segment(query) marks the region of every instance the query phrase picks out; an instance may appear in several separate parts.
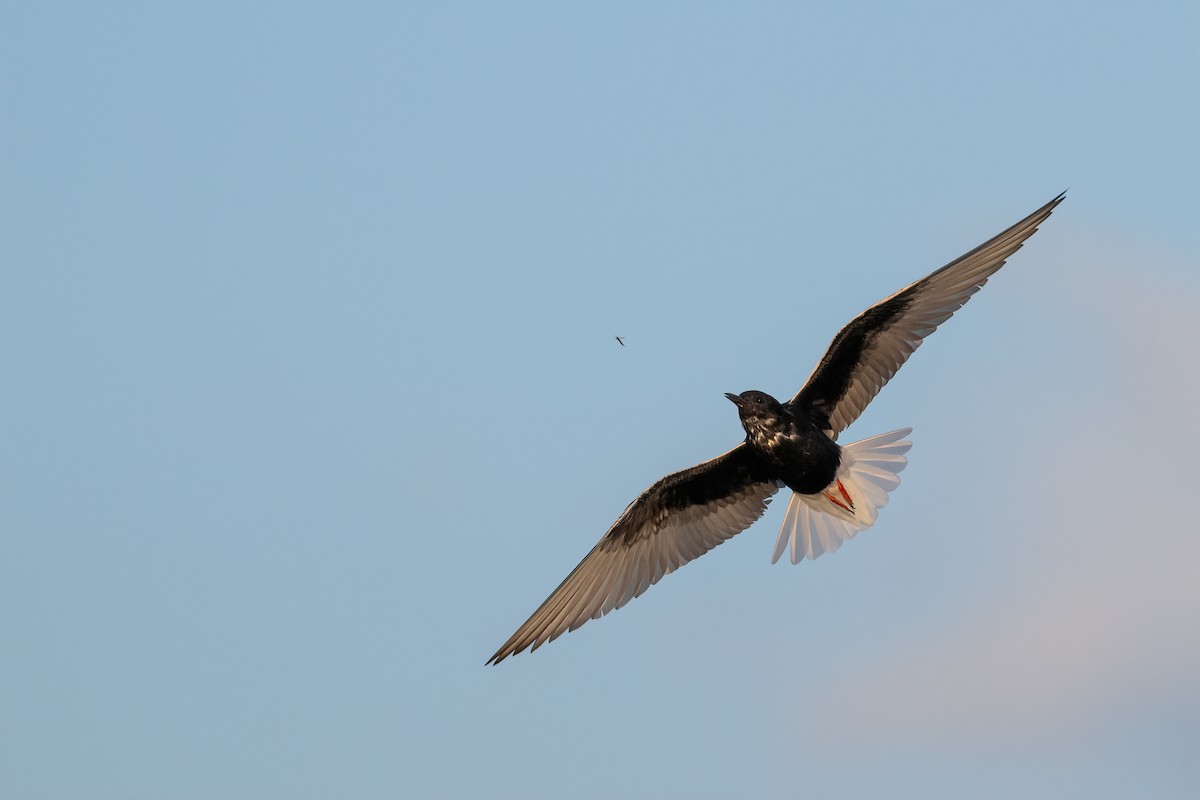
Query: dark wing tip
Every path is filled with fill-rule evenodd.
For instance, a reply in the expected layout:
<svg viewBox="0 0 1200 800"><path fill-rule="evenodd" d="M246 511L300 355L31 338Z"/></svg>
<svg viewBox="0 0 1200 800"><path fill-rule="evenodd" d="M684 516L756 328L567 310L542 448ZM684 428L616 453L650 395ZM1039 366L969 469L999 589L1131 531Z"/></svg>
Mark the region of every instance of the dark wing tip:
<svg viewBox="0 0 1200 800"><path fill-rule="evenodd" d="M523 651L525 647L517 648L513 646L513 639L511 638L485 662L485 666L493 666L497 665L506 658L511 655L515 655Z"/></svg>
<svg viewBox="0 0 1200 800"><path fill-rule="evenodd" d="M1069 188L1062 191L1044 206L1042 210L1049 211L1053 210L1064 200Z"/></svg>

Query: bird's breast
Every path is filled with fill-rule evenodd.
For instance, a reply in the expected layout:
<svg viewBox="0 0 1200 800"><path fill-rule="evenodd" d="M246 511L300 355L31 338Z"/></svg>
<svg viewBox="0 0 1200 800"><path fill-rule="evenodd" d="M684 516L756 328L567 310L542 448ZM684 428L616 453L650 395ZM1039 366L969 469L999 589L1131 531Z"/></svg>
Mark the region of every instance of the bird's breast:
<svg viewBox="0 0 1200 800"><path fill-rule="evenodd" d="M797 492L811 494L819 492L832 483L836 476L840 461L840 446L818 429L804 430L794 425L755 428L748 430L748 440L751 446L772 468L775 477Z"/></svg>
<svg viewBox="0 0 1200 800"><path fill-rule="evenodd" d="M756 443L760 449L767 451L774 451L796 446L801 443L801 437L798 431L793 428L785 430L770 428L761 431L756 437Z"/></svg>

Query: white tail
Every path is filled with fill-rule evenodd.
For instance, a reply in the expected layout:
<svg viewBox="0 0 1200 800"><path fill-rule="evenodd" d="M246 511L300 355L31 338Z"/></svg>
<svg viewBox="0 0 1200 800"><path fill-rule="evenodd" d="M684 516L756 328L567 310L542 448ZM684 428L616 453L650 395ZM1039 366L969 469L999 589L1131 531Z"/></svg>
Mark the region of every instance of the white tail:
<svg viewBox="0 0 1200 800"><path fill-rule="evenodd" d="M888 493L900 484L899 472L908 464L905 455L913 443L904 439L913 429L903 428L846 445L842 448L841 463L835 481L822 493L808 495L793 493L784 517L772 557L772 563L777 562L790 543L790 560L794 564L805 558L814 559L827 552L834 552L846 541L875 523L879 510L888 503Z"/></svg>

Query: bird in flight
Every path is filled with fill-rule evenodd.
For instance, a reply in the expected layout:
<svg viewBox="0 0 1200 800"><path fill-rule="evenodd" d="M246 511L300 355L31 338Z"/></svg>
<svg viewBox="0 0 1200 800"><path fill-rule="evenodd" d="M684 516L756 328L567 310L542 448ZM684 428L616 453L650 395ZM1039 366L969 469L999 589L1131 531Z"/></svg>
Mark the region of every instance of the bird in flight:
<svg viewBox="0 0 1200 800"><path fill-rule="evenodd" d="M616 341L623 347L625 346L623 339L623 337L619 336L615 336Z"/></svg>
<svg viewBox="0 0 1200 800"><path fill-rule="evenodd" d="M773 564L788 550L792 564L837 550L842 543L873 524L907 463L909 427L842 446L835 440L860 414L927 336L965 304L1050 215L1063 199L1065 192L1013 226L936 271L865 310L839 332L801 390L784 403L759 390L725 395L736 407L746 436L742 443L718 457L660 479L633 501L582 561L488 661L489 665L553 639L628 603L666 575L749 527L763 514L774 493L785 487L793 490L773 552Z"/></svg>

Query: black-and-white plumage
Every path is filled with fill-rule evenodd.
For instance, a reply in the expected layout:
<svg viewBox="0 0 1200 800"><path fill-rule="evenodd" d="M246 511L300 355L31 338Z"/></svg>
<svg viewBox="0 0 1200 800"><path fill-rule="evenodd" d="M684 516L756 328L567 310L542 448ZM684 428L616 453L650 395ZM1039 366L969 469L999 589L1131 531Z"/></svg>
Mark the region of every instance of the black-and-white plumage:
<svg viewBox="0 0 1200 800"><path fill-rule="evenodd" d="M792 563L835 550L844 541L873 524L906 463L908 428L839 447L835 440L859 415L925 338L962 306L1046 220L1065 195L1060 196L992 239L861 313L839 332L801 390L785 404L757 390L727 397L737 405L747 439L719 457L660 479L631 503L588 555L492 657L489 664L540 645L626 604L667 574L749 527L762 515L775 492L784 487L794 490L773 555L776 560L790 547Z"/></svg>

